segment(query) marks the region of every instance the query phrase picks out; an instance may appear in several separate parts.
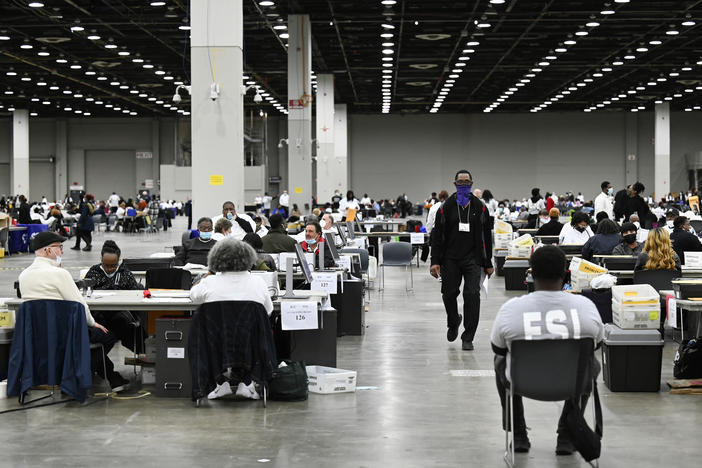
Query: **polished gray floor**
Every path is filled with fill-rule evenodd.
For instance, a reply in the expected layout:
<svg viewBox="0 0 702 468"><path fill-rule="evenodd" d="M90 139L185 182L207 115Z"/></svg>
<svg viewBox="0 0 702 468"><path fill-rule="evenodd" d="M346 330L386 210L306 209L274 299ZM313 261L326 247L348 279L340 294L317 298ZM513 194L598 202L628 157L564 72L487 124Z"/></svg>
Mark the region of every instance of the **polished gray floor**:
<svg viewBox="0 0 702 468"><path fill-rule="evenodd" d="M390 268L386 274L387 286L383 294L372 290L364 337L342 337L338 343L338 367L357 371L359 389L355 394L311 395L308 401L296 403L270 402L265 410L259 402L219 402L196 409L189 400L162 399L151 396L140 399L99 401L83 408L74 403L0 415L0 466L122 466L126 465L235 467L264 465L283 467L502 467L504 437L500 427L500 405L491 371L493 355L489 343L489 331L499 306L515 292L505 292L502 278L491 279L489 299L484 301L475 352L461 351L460 342L448 343L445 338L445 323L438 282L427 275L428 265L414 270L414 293L404 293L404 271ZM672 360L676 346L668 340L664 351L661 393L612 393L599 380L605 425L601 465L621 467L698 466L702 452L698 432L702 419L702 397L669 395L663 381L672 377ZM556 424L561 404L526 401L526 416L532 448L529 454L517 456L518 465L533 467L588 466L579 456L555 457ZM77 276L78 269L97 262L100 243L109 236L117 241L127 257L161 251L178 242L185 222L179 219L175 230L153 236L97 235L93 253L66 251L64 264ZM29 254L0 259L0 297L13 295L12 284L22 268L32 260ZM0 400L0 410L17 407L16 400Z"/></svg>

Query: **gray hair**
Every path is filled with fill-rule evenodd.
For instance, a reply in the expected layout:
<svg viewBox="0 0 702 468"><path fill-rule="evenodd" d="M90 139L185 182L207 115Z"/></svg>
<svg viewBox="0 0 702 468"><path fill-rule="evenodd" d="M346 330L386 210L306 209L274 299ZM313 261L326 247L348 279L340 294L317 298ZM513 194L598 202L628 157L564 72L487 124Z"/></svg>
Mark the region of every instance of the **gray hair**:
<svg viewBox="0 0 702 468"><path fill-rule="evenodd" d="M215 244L209 252L208 257L208 266L209 270L216 272L246 271L251 269L257 261L257 255L254 249L249 245L233 238L225 238Z"/></svg>

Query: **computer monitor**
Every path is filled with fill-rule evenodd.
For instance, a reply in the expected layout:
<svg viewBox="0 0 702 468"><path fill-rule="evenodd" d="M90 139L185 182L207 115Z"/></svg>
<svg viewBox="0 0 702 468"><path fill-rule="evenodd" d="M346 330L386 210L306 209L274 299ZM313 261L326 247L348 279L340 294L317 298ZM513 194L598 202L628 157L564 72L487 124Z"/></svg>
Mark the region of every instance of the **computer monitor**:
<svg viewBox="0 0 702 468"><path fill-rule="evenodd" d="M295 247L295 252L299 263L307 284L312 284L312 276L310 268L305 257L305 254L300 244L296 242Z"/></svg>
<svg viewBox="0 0 702 468"><path fill-rule="evenodd" d="M637 258L632 256L630 257L616 257L604 257L604 265L608 270L619 271L633 271L637 260Z"/></svg>
<svg viewBox="0 0 702 468"><path fill-rule="evenodd" d="M347 243L347 239L345 231L343 226L336 224L336 229L341 239L343 245L346 245Z"/></svg>
<svg viewBox="0 0 702 468"><path fill-rule="evenodd" d="M335 242L334 234L329 232L324 234L325 241L330 251L335 264L338 264L339 254Z"/></svg>

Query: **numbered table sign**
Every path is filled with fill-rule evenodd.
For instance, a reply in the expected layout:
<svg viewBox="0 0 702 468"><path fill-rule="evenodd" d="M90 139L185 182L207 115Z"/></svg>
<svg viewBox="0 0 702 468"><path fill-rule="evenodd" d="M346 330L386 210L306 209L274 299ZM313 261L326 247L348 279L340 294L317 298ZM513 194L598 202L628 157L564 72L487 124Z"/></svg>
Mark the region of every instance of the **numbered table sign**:
<svg viewBox="0 0 702 468"><path fill-rule="evenodd" d="M317 301L283 300L281 303L281 320L282 330L300 330L319 329Z"/></svg>
<svg viewBox="0 0 702 468"><path fill-rule="evenodd" d="M410 233L410 243L414 245L415 244L420 244L420 245L424 244L424 233Z"/></svg>
<svg viewBox="0 0 702 468"><path fill-rule="evenodd" d="M340 268L343 268L349 271L351 271L351 257L349 256L341 255L338 260L337 263Z"/></svg>
<svg viewBox="0 0 702 468"><path fill-rule="evenodd" d="M311 286L311 290L319 290L328 292L330 294L337 294L337 273L331 273L316 272L312 273L313 280Z"/></svg>

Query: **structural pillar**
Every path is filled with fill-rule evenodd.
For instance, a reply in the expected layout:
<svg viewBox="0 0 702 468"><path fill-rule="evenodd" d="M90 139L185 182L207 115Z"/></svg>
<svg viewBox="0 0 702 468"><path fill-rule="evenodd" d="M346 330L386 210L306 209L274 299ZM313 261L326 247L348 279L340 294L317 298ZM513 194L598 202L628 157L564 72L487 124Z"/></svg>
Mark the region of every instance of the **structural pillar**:
<svg viewBox="0 0 702 468"><path fill-rule="evenodd" d="M65 195L68 191L68 154L67 121L64 119L58 119L56 122L55 155L55 200L63 200Z"/></svg>
<svg viewBox="0 0 702 468"><path fill-rule="evenodd" d="M335 162L334 145L334 76L330 74L319 74L317 78L318 87L316 95L316 132L317 146L316 177L316 193L319 204L330 202L335 188L334 179L334 173L337 169Z"/></svg>
<svg viewBox="0 0 702 468"><path fill-rule="evenodd" d="M29 117L28 110L24 109L18 109L13 112L13 150L12 173L13 194L17 195L24 194L29 200L30 196L29 171Z"/></svg>
<svg viewBox="0 0 702 468"><path fill-rule="evenodd" d="M625 114L625 151L626 155L625 168L625 186L635 183L638 179L638 121L639 113L629 112ZM617 191L624 187L617 187L615 184L615 191Z"/></svg>
<svg viewBox="0 0 702 468"><path fill-rule="evenodd" d="M192 179L193 220L206 216L210 217L220 213L223 201L230 200L235 203L237 210L244 211L244 182L243 101L242 87L243 67L243 19L242 0L191 0L191 79Z"/></svg>
<svg viewBox="0 0 702 468"><path fill-rule="evenodd" d="M335 105L334 122L334 163L335 167L332 176L333 190L338 190L344 195L350 185L349 180L348 146L347 119L347 104L339 104Z"/></svg>
<svg viewBox="0 0 702 468"><path fill-rule="evenodd" d="M288 191L290 195L290 210L295 203L305 214L311 210L312 193L311 134L312 104L311 87L311 31L309 15L289 15L288 20L288 96L289 102L288 113Z"/></svg>
<svg viewBox="0 0 702 468"><path fill-rule="evenodd" d="M655 105L655 114L654 153L655 157L654 164L654 199L658 201L670 192L670 107L668 102Z"/></svg>

